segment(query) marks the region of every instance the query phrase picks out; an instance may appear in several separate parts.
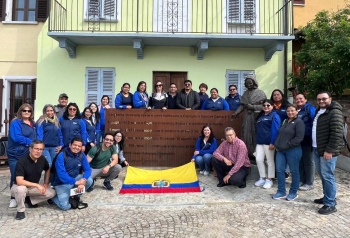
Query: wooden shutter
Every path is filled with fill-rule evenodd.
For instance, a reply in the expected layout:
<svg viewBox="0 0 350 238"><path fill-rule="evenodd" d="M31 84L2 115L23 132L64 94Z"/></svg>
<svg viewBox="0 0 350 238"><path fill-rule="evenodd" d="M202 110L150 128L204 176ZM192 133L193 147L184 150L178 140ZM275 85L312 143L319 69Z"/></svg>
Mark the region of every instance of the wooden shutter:
<svg viewBox="0 0 350 238"><path fill-rule="evenodd" d="M99 104L99 92L100 86L99 88L100 74L100 70L97 68L87 68L86 71L86 106L93 102Z"/></svg>
<svg viewBox="0 0 350 238"><path fill-rule="evenodd" d="M36 17L36 21L41 22L45 22L49 14L49 0L37 0L37 6Z"/></svg>
<svg viewBox="0 0 350 238"><path fill-rule="evenodd" d="M116 11L117 13L116 4L116 0L103 0L103 4L101 10L102 8L101 14L101 18L105 20L111 20L113 21L117 19Z"/></svg>
<svg viewBox="0 0 350 238"><path fill-rule="evenodd" d="M227 0L227 22L230 23L244 23L249 24L255 23L256 14L255 11L255 1L257 0Z"/></svg>
<svg viewBox="0 0 350 238"><path fill-rule="evenodd" d="M100 5L101 0L85 0L85 20L92 21L96 21L100 20L101 12L101 3Z"/></svg>
<svg viewBox="0 0 350 238"><path fill-rule="evenodd" d="M103 94L104 95L108 95L110 100L110 106L112 106L113 105L114 91L115 73L113 69L103 69L102 67L101 72L101 98Z"/></svg>
<svg viewBox="0 0 350 238"><path fill-rule="evenodd" d="M226 92L229 92L229 85L236 85L238 89L239 93L240 87L240 72L238 71L227 71L226 74Z"/></svg>
<svg viewBox="0 0 350 238"><path fill-rule="evenodd" d="M34 109L34 105L36 98L36 83L37 79L32 79L31 82L31 104L33 107Z"/></svg>

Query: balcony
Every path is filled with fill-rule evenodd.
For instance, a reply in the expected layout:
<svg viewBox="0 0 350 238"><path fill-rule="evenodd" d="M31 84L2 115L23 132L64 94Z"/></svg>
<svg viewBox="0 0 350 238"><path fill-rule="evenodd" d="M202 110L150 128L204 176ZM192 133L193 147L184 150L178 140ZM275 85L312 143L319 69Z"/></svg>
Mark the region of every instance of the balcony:
<svg viewBox="0 0 350 238"><path fill-rule="evenodd" d="M48 35L58 41L61 48L66 48L71 58L76 58L76 47L80 45L96 45L131 46L136 50L138 59L142 59L144 46L168 46L195 47L197 51L197 59L203 59L205 51L210 47L265 48L265 60L269 60L277 50L283 50L284 43L294 39L293 33L293 6L291 0L164 0L51 0L48 28Z"/></svg>

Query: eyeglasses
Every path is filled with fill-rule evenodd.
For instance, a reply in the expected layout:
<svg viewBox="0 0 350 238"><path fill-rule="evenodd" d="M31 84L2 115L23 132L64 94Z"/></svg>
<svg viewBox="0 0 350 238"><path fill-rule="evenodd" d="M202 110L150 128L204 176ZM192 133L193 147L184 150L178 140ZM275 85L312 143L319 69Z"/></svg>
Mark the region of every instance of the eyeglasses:
<svg viewBox="0 0 350 238"><path fill-rule="evenodd" d="M45 149L41 148L33 148L34 151L43 151Z"/></svg>
<svg viewBox="0 0 350 238"><path fill-rule="evenodd" d="M163 85L161 84L157 84L156 87L161 87Z"/></svg>
<svg viewBox="0 0 350 238"><path fill-rule="evenodd" d="M121 136L115 135L117 136L114 137L121 138L123 137Z"/></svg>
<svg viewBox="0 0 350 238"><path fill-rule="evenodd" d="M186 84L185 85L185 86L189 86L192 85L188 83Z"/></svg>
<svg viewBox="0 0 350 238"><path fill-rule="evenodd" d="M233 91L238 90L236 88L233 88L229 89L229 91Z"/></svg>
<svg viewBox="0 0 350 238"><path fill-rule="evenodd" d="M32 113L31 112L33 111L29 110L22 110L22 112Z"/></svg>
<svg viewBox="0 0 350 238"><path fill-rule="evenodd" d="M104 141L109 142L113 142L113 139L104 139Z"/></svg>
<svg viewBox="0 0 350 238"><path fill-rule="evenodd" d="M235 134L226 134L228 135L224 135L227 137L231 137Z"/></svg>
<svg viewBox="0 0 350 238"><path fill-rule="evenodd" d="M264 104L263 107L270 107L272 105L268 104Z"/></svg>
<svg viewBox="0 0 350 238"><path fill-rule="evenodd" d="M317 98L317 102L325 101L329 99L330 98Z"/></svg>
<svg viewBox="0 0 350 238"><path fill-rule="evenodd" d="M77 111L77 109L75 108L70 108L67 110L72 111Z"/></svg>

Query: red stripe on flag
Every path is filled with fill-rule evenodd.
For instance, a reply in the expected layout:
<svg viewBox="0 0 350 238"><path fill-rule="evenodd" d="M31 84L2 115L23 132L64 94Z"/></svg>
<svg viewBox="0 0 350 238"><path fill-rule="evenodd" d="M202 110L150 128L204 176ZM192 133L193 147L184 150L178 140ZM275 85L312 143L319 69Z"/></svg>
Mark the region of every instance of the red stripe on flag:
<svg viewBox="0 0 350 238"><path fill-rule="evenodd" d="M130 194L149 193L178 193L197 192L201 192L200 187L196 187L198 188L161 188L143 189L122 189L120 190L120 194Z"/></svg>

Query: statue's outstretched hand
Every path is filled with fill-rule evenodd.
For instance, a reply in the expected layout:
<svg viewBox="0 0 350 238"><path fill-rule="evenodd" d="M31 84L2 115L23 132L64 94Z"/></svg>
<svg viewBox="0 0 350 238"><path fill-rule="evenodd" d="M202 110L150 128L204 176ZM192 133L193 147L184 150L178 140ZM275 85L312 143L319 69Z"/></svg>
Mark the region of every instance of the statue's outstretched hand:
<svg viewBox="0 0 350 238"><path fill-rule="evenodd" d="M235 113L231 115L230 120L230 121L234 121L237 117L237 115Z"/></svg>
<svg viewBox="0 0 350 238"><path fill-rule="evenodd" d="M248 110L254 110L254 109L253 105L249 104L247 104L246 107Z"/></svg>

